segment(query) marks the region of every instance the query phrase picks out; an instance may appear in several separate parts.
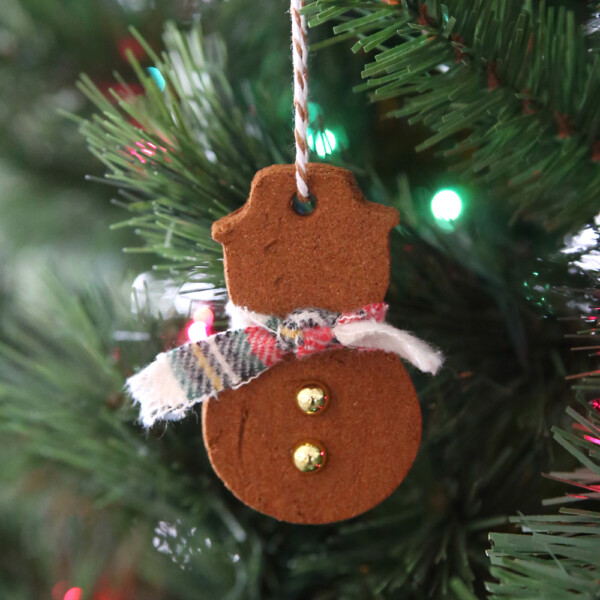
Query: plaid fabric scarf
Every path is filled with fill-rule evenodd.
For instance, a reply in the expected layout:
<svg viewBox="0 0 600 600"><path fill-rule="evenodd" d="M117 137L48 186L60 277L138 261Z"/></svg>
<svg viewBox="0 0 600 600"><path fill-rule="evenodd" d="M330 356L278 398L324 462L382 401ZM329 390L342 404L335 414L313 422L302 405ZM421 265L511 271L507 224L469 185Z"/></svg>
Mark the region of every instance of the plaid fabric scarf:
<svg viewBox="0 0 600 600"><path fill-rule="evenodd" d="M435 373L442 362L441 354L407 332L398 330L383 322L388 306L382 303L368 305L360 310L343 313L336 313L321 309L306 309L296 310L283 319L262 315L231 305L232 321L243 326L212 335L206 340L187 344L157 356L156 360L127 381L127 386L135 401L140 404L140 419L148 428L158 420L175 420L183 418L189 408L225 389L235 389L247 383L281 360L285 354L294 353L299 357L342 346L360 348L380 349L395 353L408 360L424 371Z"/></svg>

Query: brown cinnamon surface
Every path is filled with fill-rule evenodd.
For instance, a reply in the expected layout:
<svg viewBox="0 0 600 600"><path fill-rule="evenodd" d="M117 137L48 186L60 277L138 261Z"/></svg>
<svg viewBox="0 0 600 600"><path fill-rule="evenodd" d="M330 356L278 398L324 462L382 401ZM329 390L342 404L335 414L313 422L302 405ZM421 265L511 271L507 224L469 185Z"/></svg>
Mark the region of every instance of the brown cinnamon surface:
<svg viewBox="0 0 600 600"><path fill-rule="evenodd" d="M299 359L290 356L255 380L235 390L224 391L203 405L203 435L213 468L233 494L246 504L263 513L293 523L322 524L351 518L375 506L395 490L410 469L420 443L421 427L420 408L412 382L401 361L394 355L382 352L338 349ZM319 441L326 450L327 462L320 472L302 473L293 464L292 455L296 445L308 440ZM305 415L295 404L296 393L305 383L323 383L331 391L328 407L317 415Z"/></svg>
<svg viewBox="0 0 600 600"><path fill-rule="evenodd" d="M339 312L359 308L369 303L383 301L389 282L390 257L389 252L389 232L398 222L398 212L393 208L370 202L363 197L350 171L328 165L308 164L309 189L316 199L316 209L309 216L300 216L292 209L292 201L296 192L294 165L275 165L259 171L254 178L249 199L243 207L214 223L212 229L213 238L224 246L225 273L230 297L235 304L262 313L284 316L298 308L317 307Z"/></svg>
<svg viewBox="0 0 600 600"><path fill-rule="evenodd" d="M224 483L241 501L263 513L285 521L308 524L320 524L351 518L377 505L396 489L407 473L417 453L421 432L421 412L412 383L399 357L379 351L336 349L299 359L290 356L238 390L227 390L203 404L203 434L211 464ZM383 300L388 286L390 264L389 233L398 222L397 210L365 200L350 171L323 164L308 164L309 191L316 199L316 209L308 216L298 215L291 206L296 190L294 165L275 165L259 171L254 179L249 199L242 208L212 224L213 239L223 244L227 286L232 302L257 312L283 317L297 308L317 307L341 313ZM310 440L321 443L327 452L326 464L317 472L303 473L296 468L292 458L295 447ZM295 395L302 385L320 383L331 392L328 406L317 415L306 415L296 406Z"/></svg>

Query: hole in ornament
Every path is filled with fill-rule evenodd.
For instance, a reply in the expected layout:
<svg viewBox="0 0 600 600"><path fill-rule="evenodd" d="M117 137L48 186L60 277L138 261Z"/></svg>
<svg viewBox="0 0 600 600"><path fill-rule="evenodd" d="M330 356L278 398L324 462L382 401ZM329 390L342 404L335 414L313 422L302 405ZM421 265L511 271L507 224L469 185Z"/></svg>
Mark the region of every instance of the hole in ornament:
<svg viewBox="0 0 600 600"><path fill-rule="evenodd" d="M316 197L310 193L308 202L302 202L297 195L294 195L292 202L292 207L295 212L300 216L307 216L313 213L316 208L317 202Z"/></svg>

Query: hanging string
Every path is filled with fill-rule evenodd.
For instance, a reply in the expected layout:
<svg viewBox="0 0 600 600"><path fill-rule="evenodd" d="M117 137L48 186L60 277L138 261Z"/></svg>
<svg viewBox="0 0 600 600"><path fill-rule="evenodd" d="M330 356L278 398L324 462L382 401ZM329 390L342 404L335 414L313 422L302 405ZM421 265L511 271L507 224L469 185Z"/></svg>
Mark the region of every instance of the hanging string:
<svg viewBox="0 0 600 600"><path fill-rule="evenodd" d="M308 118L308 52L306 18L300 13L304 5L304 0L291 0L290 8L292 27L292 45L294 80L295 133L296 149L296 182L298 199L303 203L310 203L307 179L308 147L307 142Z"/></svg>

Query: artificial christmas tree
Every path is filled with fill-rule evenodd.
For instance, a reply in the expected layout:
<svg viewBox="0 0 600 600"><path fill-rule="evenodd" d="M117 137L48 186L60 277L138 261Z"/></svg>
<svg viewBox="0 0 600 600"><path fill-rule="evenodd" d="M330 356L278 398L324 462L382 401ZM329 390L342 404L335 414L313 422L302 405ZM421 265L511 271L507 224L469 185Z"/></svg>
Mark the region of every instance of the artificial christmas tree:
<svg viewBox="0 0 600 600"><path fill-rule="evenodd" d="M241 207L259 168L292 162L288 25L285 4L272 0L249 2L187 4L177 24L166 24L162 53L153 32L164 14L134 10L142 34L127 52L133 68L107 88L107 73L96 74L66 35L68 55L90 74L79 86L98 109L90 116L90 105L61 106L79 114L80 127L94 156L101 160L142 246L157 267L151 284L136 289L130 312L123 262L117 263L109 283L56 280L40 291L12 298L17 269L4 279L0 373L0 429L3 438L1 591L18 598L49 597L58 581L85 594L128 592L134 598L215 598L486 598L593 598L598 592L600 541L598 530L599 433L595 363L596 279L590 251L596 248L598 103L596 8L583 3L320 0L304 9L312 29L312 114L309 126L315 152L329 163L351 168L368 199L399 209L403 222L391 231L390 322L442 347L448 364L434 379L410 370L423 412L423 437L415 463L400 489L372 511L345 523L314 527L278 523L243 506L222 486L210 467L196 418L143 431L122 386L126 378L173 344L197 302L211 302L216 332L227 329L221 247L210 239L211 223ZM45 171L30 155L34 133L13 121L9 144L26 144L14 155L41 177ZM83 154L45 145L50 161L79 173ZM30 0L15 12L51 22L50 31L61 31L61 20ZM4 43L5 64L25 74L22 47ZM169 290L185 282L185 291L170 298L179 311L166 309ZM166 82L162 92L147 68L157 68ZM455 192L439 196L431 213L430 201L441 189ZM579 484L563 499L566 482ZM119 56L117 39L106 44ZM122 26L118 39L130 39ZM23 20L13 19L11 34Z"/></svg>

